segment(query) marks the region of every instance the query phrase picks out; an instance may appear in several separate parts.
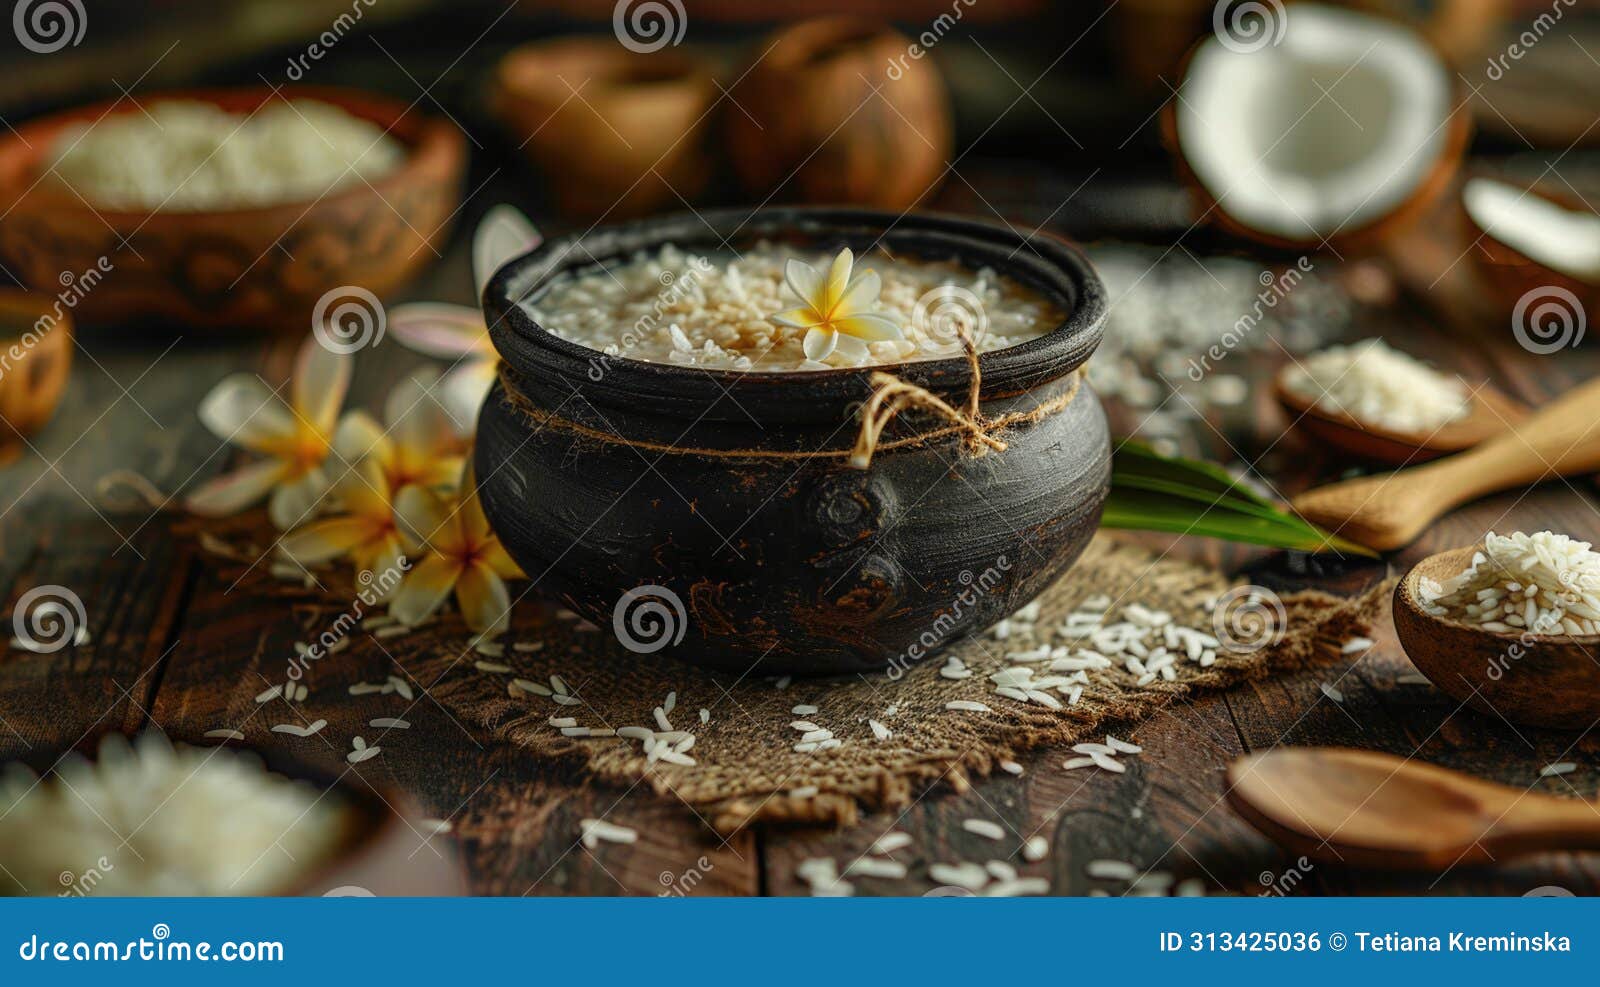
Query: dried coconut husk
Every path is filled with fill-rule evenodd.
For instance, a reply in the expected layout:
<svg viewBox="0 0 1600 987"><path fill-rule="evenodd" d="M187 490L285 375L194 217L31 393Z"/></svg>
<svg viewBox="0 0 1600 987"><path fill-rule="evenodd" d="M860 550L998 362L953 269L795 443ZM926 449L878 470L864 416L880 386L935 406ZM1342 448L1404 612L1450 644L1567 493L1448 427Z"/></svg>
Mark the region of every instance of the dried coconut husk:
<svg viewBox="0 0 1600 987"><path fill-rule="evenodd" d="M1352 599L1309 590L1282 598L1286 620L1279 640L1252 652L1221 652L1210 668L1180 660L1175 680L1136 686L1136 676L1120 668L1094 673L1078 704L1054 710L997 696L987 675L1011 664L1004 654L1042 644L1018 634L1003 642L988 635L958 640L943 654L914 663L902 674L797 680L780 689L772 679L722 673L627 651L610 632L570 617L530 592L515 609L503 653L492 660L512 668L507 674L478 670L470 633L452 610L424 627L377 642L357 634L337 665L355 683L398 660L451 716L489 741L507 744L568 774L575 783L631 788L639 783L688 806L724 835L752 824L854 824L862 812L903 807L932 786L965 790L972 780L1037 748L1061 748L1132 728L1177 700L1262 677L1339 661L1341 642L1364 633L1390 591L1387 583ZM1208 631L1213 627L1208 605L1233 584L1218 570L1164 558L1101 533L1070 572L1041 596L1037 629L1051 629L1087 598L1105 593L1122 605L1135 602L1171 613L1177 622ZM635 739L566 737L548 723L549 716L574 717L579 725L601 728L655 725L653 710L675 691L672 725L695 734L694 767L649 762ZM206 536L222 579L237 579L251 560L246 548L272 543L263 518L186 524L179 529ZM319 573L322 590L275 578L263 562L240 579L239 588L337 612L348 605L349 573ZM844 740L843 746L823 753L797 754L794 719L809 719ZM516 677L543 683L560 674L580 702L572 706L509 688ZM953 681L938 674L950 654L974 670L972 677ZM944 704L963 699L985 703L991 713L951 711ZM882 721L894 735L878 742L867 719ZM797 704L815 705L819 711L799 718L791 710ZM817 794L798 797L787 793L812 787ZM511 584L514 601L529 587ZM701 707L711 711L708 724L698 720Z"/></svg>

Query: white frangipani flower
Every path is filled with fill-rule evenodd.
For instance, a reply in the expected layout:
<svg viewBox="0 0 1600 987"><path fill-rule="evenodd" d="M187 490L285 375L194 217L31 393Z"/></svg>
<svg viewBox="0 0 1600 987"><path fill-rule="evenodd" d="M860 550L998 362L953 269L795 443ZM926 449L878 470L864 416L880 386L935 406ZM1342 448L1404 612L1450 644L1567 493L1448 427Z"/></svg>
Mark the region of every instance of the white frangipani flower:
<svg viewBox="0 0 1600 987"><path fill-rule="evenodd" d="M868 270L853 274L853 254L847 247L838 254L825 274L796 259L790 259L785 269L786 282L802 304L797 307L772 315L771 321L787 327L807 330L801 346L808 361L823 361L836 352L852 363L859 363L869 355L868 343L904 339L902 328L889 317L868 311L876 304L882 281L876 272Z"/></svg>
<svg viewBox="0 0 1600 987"><path fill-rule="evenodd" d="M463 436L471 435L479 408L495 378L498 358L490 340L481 309L476 305L468 306L431 302L398 305L388 311L388 332L405 347L436 358L455 361L438 385L440 397ZM514 207L502 204L491 209L476 229L473 246L473 264L476 293L480 297L491 276L503 263L536 247L543 240L537 229Z"/></svg>

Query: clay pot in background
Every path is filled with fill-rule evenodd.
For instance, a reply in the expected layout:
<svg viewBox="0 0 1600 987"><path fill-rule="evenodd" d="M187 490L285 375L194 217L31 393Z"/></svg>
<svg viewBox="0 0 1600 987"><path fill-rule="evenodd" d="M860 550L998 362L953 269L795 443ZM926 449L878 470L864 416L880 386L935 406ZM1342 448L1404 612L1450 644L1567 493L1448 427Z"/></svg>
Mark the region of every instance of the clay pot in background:
<svg viewBox="0 0 1600 987"><path fill-rule="evenodd" d="M724 111L728 150L737 175L753 194L766 195L782 186L786 197L814 203L852 204L902 210L920 201L941 176L951 151L952 123L944 84L930 57L908 38L886 26L850 17L812 20L783 29L757 46L758 60L732 91L733 104Z"/></svg>
<svg viewBox="0 0 1600 987"><path fill-rule="evenodd" d="M571 38L522 46L505 55L495 72L490 97L491 109L551 183L559 209L569 216L621 218L643 215L664 205L693 199L709 177L704 142L707 114L717 93L710 73L691 59L673 52L639 53L628 50L609 36L602 39Z"/></svg>
<svg viewBox="0 0 1600 987"><path fill-rule="evenodd" d="M65 312L55 314L54 300L41 294L0 288L0 467L10 462L25 448L24 438L37 432L51 419L67 385L73 350L71 317Z"/></svg>
<svg viewBox="0 0 1600 987"><path fill-rule="evenodd" d="M466 161L465 137L451 124L399 102L358 91L309 86L253 87L226 89L187 89L141 95L140 101L185 100L212 103L231 113L246 114L272 99L323 101L379 126L407 147L406 159L398 168L371 181L352 182L314 199L211 211L127 210L94 207L60 183L39 180L46 155L64 129L114 113L138 113L136 104L121 98L33 120L0 135L0 261L29 287L54 295L72 275L84 280L95 268L103 275L72 309L80 325L144 322L235 332L245 328L305 334L319 299L334 289L353 284L383 297L398 288L436 255L459 204Z"/></svg>

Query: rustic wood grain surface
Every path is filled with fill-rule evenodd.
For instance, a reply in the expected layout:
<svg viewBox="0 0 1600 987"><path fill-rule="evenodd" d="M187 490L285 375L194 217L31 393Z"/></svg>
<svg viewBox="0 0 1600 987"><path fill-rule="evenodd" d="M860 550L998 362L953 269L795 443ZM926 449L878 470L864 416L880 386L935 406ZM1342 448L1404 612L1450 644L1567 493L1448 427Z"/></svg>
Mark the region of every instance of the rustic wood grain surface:
<svg viewBox="0 0 1600 987"><path fill-rule="evenodd" d="M1361 872L1330 866L1301 868L1243 823L1222 801L1223 768L1240 754L1286 743L1347 745L1416 757L1509 783L1580 798L1596 792L1594 736L1527 729L1471 711L1428 686L1400 682L1411 667L1385 627L1371 652L1318 672L1275 679L1171 707L1134 732L1145 750L1124 775L1061 771L1062 751L1043 751L1026 761L1026 774L980 780L961 793L937 786L899 814L872 816L851 830L757 829L723 842L675 799L600 787L474 736L420 692L406 737L363 766L367 778L409 792L427 813L453 823L450 839L473 891L485 894L803 894L795 866L813 855L850 861L891 827L916 838L909 860L925 862L992 858L994 845L962 830L961 819L1000 819L1017 840L1039 833L1049 841L1048 871L1055 894L1117 889L1084 876L1085 860L1113 857L1199 879L1216 892L1518 894L1550 884L1581 894L1600 893L1600 862L1592 856L1552 855L1492 868L1420 875ZM171 535L172 515L140 506L107 507L96 486L111 469L136 467L162 491L180 491L228 467L235 457L200 426L194 408L207 389L231 370L250 369L281 379L295 342L217 336L176 338L101 331L85 334L61 414L20 461L0 471L0 600L8 607L32 586L69 586L85 603L93 642L53 654L0 652L0 758L80 744L103 730L154 728L191 738L252 711L223 708L258 655L288 654L301 629L288 605L253 598L220 578L190 541ZM1532 406L1600 370L1600 351L1590 346L1537 357L1518 347L1504 319L1428 273L1466 248L1433 238L1405 252L1367 272L1395 272L1396 299L1379 324L1354 326L1493 384ZM1574 480L1494 497L1447 516L1415 544L1385 562L1329 575L1294 571L1279 554L1195 540L1148 538L1177 555L1246 571L1258 582L1352 590L1402 570L1423 555L1478 539L1486 529L1553 529L1600 537L1600 511L1590 482ZM972 161L938 205L1082 236L1091 216L1129 206L1108 181L1074 204L1083 177ZM1270 477L1287 494L1346 469L1291 431L1263 382L1288 355L1271 345L1246 357L1256 391L1250 402L1197 424L1199 447L1218 458L1267 456ZM338 741L392 710L344 694L349 676L310 681L316 710L331 721L324 734L302 739L275 735L297 758L336 767L343 763ZM361 354L351 403L370 407L402 370L424 362L391 342ZM404 295L465 301L470 295L464 234L459 231L447 256ZM601 815L641 831L637 845L583 848L577 840L579 818ZM921 894L932 886L915 864L908 880L859 879L860 893ZM477 191L462 216L467 229L510 176ZM1541 781L1543 764L1576 760L1578 772ZM1201 254L1217 245L1195 232L1182 247ZM1118 432L1133 423L1127 409L1111 408ZM1345 700L1334 703L1318 686L1335 681ZM399 662L371 674L409 674ZM1358 262L1327 257L1328 270Z"/></svg>

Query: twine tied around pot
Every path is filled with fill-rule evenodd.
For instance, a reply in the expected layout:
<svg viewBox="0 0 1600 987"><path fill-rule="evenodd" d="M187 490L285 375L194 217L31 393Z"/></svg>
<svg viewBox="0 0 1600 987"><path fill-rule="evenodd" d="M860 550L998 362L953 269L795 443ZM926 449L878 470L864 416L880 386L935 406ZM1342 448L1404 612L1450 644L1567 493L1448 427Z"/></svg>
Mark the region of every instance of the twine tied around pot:
<svg viewBox="0 0 1600 987"><path fill-rule="evenodd" d="M1008 444L991 434L999 425L986 420L979 409L981 375L978 353L968 326L962 323L957 328L970 370L966 409L959 410L925 388L888 373L872 372L870 379L875 389L861 410L858 438L848 462L853 468L864 470L869 468L883 430L904 409L917 406L945 418L964 435L969 452L977 457L991 450L998 452L1006 449Z"/></svg>

